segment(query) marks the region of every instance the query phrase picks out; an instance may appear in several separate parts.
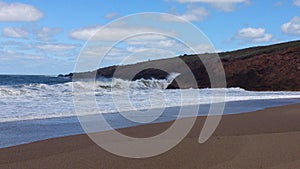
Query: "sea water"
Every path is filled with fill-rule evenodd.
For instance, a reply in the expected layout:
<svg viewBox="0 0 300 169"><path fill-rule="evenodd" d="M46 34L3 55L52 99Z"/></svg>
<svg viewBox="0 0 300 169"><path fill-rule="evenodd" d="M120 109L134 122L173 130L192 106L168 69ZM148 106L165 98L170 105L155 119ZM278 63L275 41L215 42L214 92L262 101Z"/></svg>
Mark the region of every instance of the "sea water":
<svg viewBox="0 0 300 169"><path fill-rule="evenodd" d="M103 115L113 128L122 128L141 124L124 118L119 112L130 112L134 111L138 113L144 110L158 109L163 108L163 113L151 123L155 123L173 120L177 118L177 113L182 106L201 105L199 110L198 115L207 115L210 104L214 102L212 95L218 90L226 93L223 101L226 102L224 113L227 114L247 112L258 110L270 107L285 105L300 102L300 92L257 92L249 91L239 88L217 89L166 89L168 86L178 74L174 73L165 79L142 79L135 81L130 81L112 78L99 78L95 81L77 81L73 82L72 79L64 77L44 76L6 75L0 75L0 147L5 147L56 137L84 133L77 118L77 115ZM89 105L89 101L96 101L97 108L89 114L84 114L84 112L75 112L74 105L74 97L79 97ZM92 93L77 93L74 88L84 91L93 91L94 100L85 100L85 95L89 95ZM149 114L141 113L141 118L148 118L152 116L150 110ZM111 129L100 125L98 132ZM195 93L200 97L192 97Z"/></svg>

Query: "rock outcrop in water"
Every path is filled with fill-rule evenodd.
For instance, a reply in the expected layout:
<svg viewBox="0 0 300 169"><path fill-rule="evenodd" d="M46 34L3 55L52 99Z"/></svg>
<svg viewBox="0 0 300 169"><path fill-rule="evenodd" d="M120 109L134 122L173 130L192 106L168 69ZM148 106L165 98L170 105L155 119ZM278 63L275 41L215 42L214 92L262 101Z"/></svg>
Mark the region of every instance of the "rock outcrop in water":
<svg viewBox="0 0 300 169"><path fill-rule="evenodd" d="M269 46L255 47L229 52L219 53L226 74L227 86L230 87L240 87L248 90L263 91L261 90L274 91L278 91L282 90L289 91L300 91L300 41L293 41ZM161 79L166 78L169 74L165 72L176 72L181 74L167 87L170 89L179 88L175 80L182 82L180 86L182 88L206 88L210 87L210 82L205 68L198 56L203 57L208 57L213 54L203 54L199 55L186 55L173 58L149 61L130 65L116 66L101 68L96 71L85 73L75 73L80 76L93 75L108 77L114 77L132 80L141 79L141 78L148 79L152 78ZM189 67L190 71L194 74L197 84L196 86L190 83L186 78L186 76L189 72L180 65L180 61L183 61ZM165 70L160 70L159 68L163 68ZM69 74L68 76L73 76L73 74ZM137 74L134 72L140 72Z"/></svg>

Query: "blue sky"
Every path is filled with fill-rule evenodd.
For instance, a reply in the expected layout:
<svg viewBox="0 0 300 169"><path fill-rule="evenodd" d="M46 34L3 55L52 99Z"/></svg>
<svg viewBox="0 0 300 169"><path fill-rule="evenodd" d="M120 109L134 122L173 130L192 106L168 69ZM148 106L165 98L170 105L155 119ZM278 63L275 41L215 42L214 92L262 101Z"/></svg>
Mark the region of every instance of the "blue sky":
<svg viewBox="0 0 300 169"><path fill-rule="evenodd" d="M170 13L190 22L203 32L212 43L216 51L228 51L253 46L264 45L300 39L300 0L277 0L273 1L251 0L162 0L142 1L138 0L124 1L107 1L93 0L61 1L55 0L49 1L19 0L7 1L0 1L0 74L43 74L52 75L63 73L73 72L77 58L86 43L89 38L101 27L121 17L137 13L150 12ZM103 66L120 64L123 56L133 56L124 63L168 57L181 53L173 48L180 49L179 45L170 39L149 37L141 41L133 38L131 42L121 43L112 50ZM108 27L104 36L98 38L102 45L85 53L104 53L108 46L115 42L123 32L130 33L136 31L126 24L116 24ZM176 34L175 25L179 26L181 21L175 19L165 18L166 20L156 27L147 28L146 22L138 26L140 31L158 30L167 27L169 32ZM202 46L200 52L210 52L211 48L194 43L195 46ZM167 46L170 52L161 52L161 46ZM149 53L150 46L153 53L152 57L142 53ZM159 48L159 50L152 50L154 48ZM159 57L153 59L154 55ZM150 43L145 45L145 41Z"/></svg>

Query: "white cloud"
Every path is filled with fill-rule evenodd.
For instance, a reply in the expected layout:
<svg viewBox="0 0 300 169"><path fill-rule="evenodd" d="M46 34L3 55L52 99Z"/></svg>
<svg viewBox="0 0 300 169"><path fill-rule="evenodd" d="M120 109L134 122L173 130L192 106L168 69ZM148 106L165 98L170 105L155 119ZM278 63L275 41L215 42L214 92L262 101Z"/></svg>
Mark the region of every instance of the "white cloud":
<svg viewBox="0 0 300 169"><path fill-rule="evenodd" d="M128 51L133 53L137 53L144 52L148 50L151 50L153 48L143 47L137 47L131 46L127 48Z"/></svg>
<svg viewBox="0 0 300 169"><path fill-rule="evenodd" d="M56 28L42 27L41 29L37 30L34 32L36 35L38 39L45 41L51 40L53 37L55 35L63 31L62 30L61 28Z"/></svg>
<svg viewBox="0 0 300 169"><path fill-rule="evenodd" d="M182 3L208 3L212 5L216 8L221 10L227 12L233 11L235 8L236 4L247 3L247 4L251 1L249 0L176 0L177 2Z"/></svg>
<svg viewBox="0 0 300 169"><path fill-rule="evenodd" d="M0 21L9 22L13 22L22 21L27 22L36 21L43 17L43 13L38 9L31 5L24 4L20 3L10 3L0 2Z"/></svg>
<svg viewBox="0 0 300 169"><path fill-rule="evenodd" d="M178 48L180 47L181 49L180 43L174 39L170 38L160 35L139 35L141 36L136 36L126 40L127 41L123 41L127 44L127 50L134 53L139 52L146 51L146 50L150 51L154 49L158 49L172 51L182 50Z"/></svg>
<svg viewBox="0 0 300 169"><path fill-rule="evenodd" d="M64 72L68 72L73 70L74 64L70 58L54 58L47 56L42 53L34 53L31 51L26 51L6 50L0 50L0 72L2 73L25 74L53 74L51 75L59 74Z"/></svg>
<svg viewBox="0 0 300 169"><path fill-rule="evenodd" d="M95 69L99 67L103 67L111 65L118 64L131 53L122 48L115 47L111 48L111 46L106 46L102 44L103 45L92 44L88 43L80 53L78 63L80 63L78 69L78 71L89 71ZM95 64L95 63L99 63L100 64Z"/></svg>
<svg viewBox="0 0 300 169"><path fill-rule="evenodd" d="M5 27L4 29L3 27L2 34L2 35L6 37L19 38L25 38L29 36L29 32L28 32L25 30L21 28L13 27Z"/></svg>
<svg viewBox="0 0 300 169"><path fill-rule="evenodd" d="M106 20L107 19L111 19L119 16L119 14L115 12L111 12L113 13L109 13L105 15Z"/></svg>
<svg viewBox="0 0 300 169"><path fill-rule="evenodd" d="M5 41L1 42L0 43L0 50L6 51L7 56L13 56L15 57L20 56L18 57L24 56L24 58L38 58L35 56L41 56L51 58L62 58L64 57L73 58L77 56L79 52L80 46L79 44L58 43L53 43L35 42L31 42L22 40L20 41L13 40Z"/></svg>
<svg viewBox="0 0 300 169"><path fill-rule="evenodd" d="M73 58L77 56L78 56L80 48L79 49L80 45L76 44L60 43L38 43L34 45L34 48L35 52L47 57L52 58L60 59L67 58Z"/></svg>
<svg viewBox="0 0 300 169"><path fill-rule="evenodd" d="M300 17L296 16L292 18L289 22L285 23L281 26L281 29L283 33L295 35L300 35Z"/></svg>
<svg viewBox="0 0 300 169"><path fill-rule="evenodd" d="M123 57L127 55L128 53L126 50L121 48L108 46L100 45L88 44L84 49L81 53L80 55L87 58L98 58L106 54L105 58L110 58L111 60L116 59L120 59L118 58Z"/></svg>
<svg viewBox="0 0 300 169"><path fill-rule="evenodd" d="M165 21L182 22L184 22L186 20L192 22L196 21L200 21L205 20L203 19L209 15L209 13L205 8L199 7L198 8L189 6L186 12L182 14L176 15L180 18L173 17L175 16L167 15L162 15L162 19Z"/></svg>
<svg viewBox="0 0 300 169"><path fill-rule="evenodd" d="M300 0L294 0L294 5L299 6L300 6Z"/></svg>
<svg viewBox="0 0 300 169"><path fill-rule="evenodd" d="M176 52L168 50L161 49L155 48L149 48L145 47L145 48L142 47L138 48L134 48L134 47L130 49L132 51L131 55L129 55L121 60L121 64L129 64L146 61L149 60L154 60L173 57L176 55Z"/></svg>
<svg viewBox="0 0 300 169"><path fill-rule="evenodd" d="M38 45L37 48L40 49L48 51L58 51L71 50L77 47L76 45L64 44L41 44L43 45Z"/></svg>
<svg viewBox="0 0 300 169"><path fill-rule="evenodd" d="M26 43L26 41L21 41L11 40L5 41L5 40L1 42L0 45L3 49L9 49L17 51L21 51L32 50L34 48L32 44L30 43Z"/></svg>
<svg viewBox="0 0 300 169"><path fill-rule="evenodd" d="M4 27L2 30L2 36L6 37L21 38L25 38L30 36L31 34L39 40L46 41L53 40L53 36L63 31L62 30L61 28L54 28L44 27L31 30L22 28L14 27Z"/></svg>
<svg viewBox="0 0 300 169"><path fill-rule="evenodd" d="M266 33L265 29L263 28L254 28L250 27L248 28L244 28L238 31L236 38L242 40L254 42L267 42L271 40L273 36L274 35Z"/></svg>
<svg viewBox="0 0 300 169"><path fill-rule="evenodd" d="M12 50L3 50L5 51L0 51L0 59L3 60L14 60L23 59L38 60L46 58L42 56L41 55L25 53L26 52L20 52Z"/></svg>
<svg viewBox="0 0 300 169"><path fill-rule="evenodd" d="M97 41L89 41L81 52L81 57L84 57L83 61L85 66L91 66L92 63L98 62L101 56L105 55L104 63L116 64L122 62L123 64L128 61L132 62L157 59L161 59L170 57L174 57L181 54L188 53L202 53L209 52L213 51L212 47L204 44L190 44L187 42L195 51L192 50L184 44L184 42L179 41L171 37L176 37L177 33L170 31L166 29L162 29L150 27L135 27L127 25L123 23L119 23L112 26L103 28L101 35L95 35L93 38ZM69 36L75 39L83 40L87 40L97 32L101 27L93 26L95 27L87 27L75 30L71 32ZM113 43L118 40L124 39L126 37L128 38L119 43L115 44L114 48L111 51L109 46ZM83 67L82 70L86 70L87 67Z"/></svg>
<svg viewBox="0 0 300 169"><path fill-rule="evenodd" d="M81 56L90 62L97 61L99 60L101 56L105 55L104 59L103 57L104 62L111 61L115 64L119 63L122 64L129 63L133 63L137 61L142 61L150 59L156 59L168 57L172 56L174 57L177 50L181 51L182 47L177 44L174 40L167 38L163 36L153 35L140 35L127 39L120 44L112 48L104 44L100 43L100 44L93 42L88 43L87 45L81 53ZM166 52L168 55L166 56ZM172 55L169 54L172 53Z"/></svg>
<svg viewBox="0 0 300 169"><path fill-rule="evenodd" d="M137 46L147 46L153 48L160 48L171 47L175 45L176 45L177 42L175 40L168 38L164 36L156 35L140 35L142 36L137 36L130 38L125 41L128 45Z"/></svg>
<svg viewBox="0 0 300 169"><path fill-rule="evenodd" d="M173 57L177 54L181 54L188 53L186 54L197 53L211 53L215 52L215 49L209 44L197 44L189 42L186 42L186 45L181 42L174 39L162 36L152 36L152 39L143 40L142 36L140 37L136 37L129 39L125 42L128 44L127 49L129 52L136 53L147 51L151 52L150 53L156 49L160 50L161 51L168 51L169 53L173 53ZM167 57L162 55L160 56L155 56L157 57L163 58Z"/></svg>
<svg viewBox="0 0 300 169"><path fill-rule="evenodd" d="M213 5L214 7L226 12L230 12L235 10L235 4L233 3L213 3Z"/></svg>
<svg viewBox="0 0 300 169"><path fill-rule="evenodd" d="M106 27L97 26L91 27L87 27L71 31L69 35L71 38L81 40L89 40L89 38L93 38L90 40L105 41L117 41L125 38L131 36L138 34L150 33L152 32L170 35L171 34L175 35L172 32L158 29L153 27L139 27L123 25L116 25L112 26ZM101 34L96 32L100 31L101 29Z"/></svg>
<svg viewBox="0 0 300 169"><path fill-rule="evenodd" d="M219 51L216 51L214 47L210 44L196 44L198 45L193 44L189 44L189 45L192 49L193 51L190 53L195 53L199 54L206 53L215 53Z"/></svg>
<svg viewBox="0 0 300 169"><path fill-rule="evenodd" d="M87 40L93 36L98 31L101 29L101 26L96 26L94 27L86 27L71 31L69 35L71 38L81 40Z"/></svg>
<svg viewBox="0 0 300 169"><path fill-rule="evenodd" d="M183 3L195 3L199 2L208 3L239 3L247 1L245 0L177 0L178 2Z"/></svg>

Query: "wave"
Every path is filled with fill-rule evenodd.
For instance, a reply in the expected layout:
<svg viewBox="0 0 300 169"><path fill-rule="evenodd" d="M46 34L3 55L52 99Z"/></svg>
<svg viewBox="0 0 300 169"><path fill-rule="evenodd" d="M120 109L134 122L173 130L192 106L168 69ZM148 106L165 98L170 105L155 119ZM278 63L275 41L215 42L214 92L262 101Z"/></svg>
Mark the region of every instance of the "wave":
<svg viewBox="0 0 300 169"><path fill-rule="evenodd" d="M126 80L115 78L107 79L109 78L102 78L95 81L79 81L56 84L48 85L50 84L43 84L35 83L31 84L15 85L0 86L0 97L13 96L27 96L44 95L42 94L49 95L57 94L60 95L66 93L72 93L72 87L76 87L80 89L95 89L96 91L100 90L113 89L117 89L121 90L128 89L166 89L172 82L176 77L180 75L179 73L172 73L165 79L141 79L133 81Z"/></svg>
<svg viewBox="0 0 300 169"><path fill-rule="evenodd" d="M104 113L110 113L122 111L142 110L149 109L167 107L183 106L201 104L208 104L222 100L226 102L233 101L259 100L264 99L300 99L300 92L257 92L249 91L239 88L217 89L190 89L180 90L176 89L170 90L151 90L144 90L144 86L145 82L134 82L138 84L138 88L142 88L142 90L136 90L133 84L134 90L123 90L124 88L114 90L98 87L98 92L94 92L98 107L94 110L87 112ZM43 119L59 117L63 117L76 116L74 109L72 86L73 84L82 85L83 88L88 88L87 85L91 85L94 83L84 82L70 82L72 83L59 84L50 86L46 85L30 85L26 86L31 92L24 90L25 86L19 88L25 91L25 95L18 95L18 93L12 89L5 94L9 93L10 97L0 97L0 105L3 107L0 111L0 122L16 121L23 120ZM215 95L216 98L221 97L221 99L215 99L211 96L221 90L227 92L225 97L221 94L220 96ZM81 102L88 106L91 100L86 100L83 92ZM195 94L199 94L199 98L193 97ZM146 84L147 88L154 86ZM165 86L158 85L161 89ZM81 114L85 114L85 112L78 112ZM68 90L64 92L60 92L58 91Z"/></svg>
<svg viewBox="0 0 300 169"><path fill-rule="evenodd" d="M241 88L195 89L186 89L182 90L178 89L165 90L168 86L180 74L176 73L172 73L165 79L142 79L131 81L114 78L109 79L105 78L97 79L97 81L80 81L51 84L46 84L38 83L0 86L0 105L3 107L0 111L0 122L14 121L36 119L42 119L60 117L76 116L74 109L73 96L83 96L78 100L83 102L83 105L89 105L85 98L91 94L86 92L93 92L98 105L96 113L111 113L121 111L142 110L156 108L182 106L200 104L209 104L213 102L222 101L228 102L233 101L258 100L263 99L285 99L300 98L300 92L263 92L247 91ZM79 93L74 92L73 88L78 88ZM199 98L193 97L199 94ZM213 96L218 98L222 99L214 99ZM115 106L118 102L118 107ZM226 95L224 99L224 92Z"/></svg>
<svg viewBox="0 0 300 169"><path fill-rule="evenodd" d="M153 79L155 78L149 79L140 79L133 81L125 80L117 78L113 78L110 82L97 81L96 84L97 87L104 88L126 89L166 89L173 81L176 77L180 75L180 73L170 73L166 79Z"/></svg>
<svg viewBox="0 0 300 169"><path fill-rule="evenodd" d="M63 84L57 84L53 85L41 84L29 84L23 85L5 86L0 86L0 95L1 97L24 96L34 96L44 94L51 94L58 93L71 92L71 85L70 83L67 83Z"/></svg>

